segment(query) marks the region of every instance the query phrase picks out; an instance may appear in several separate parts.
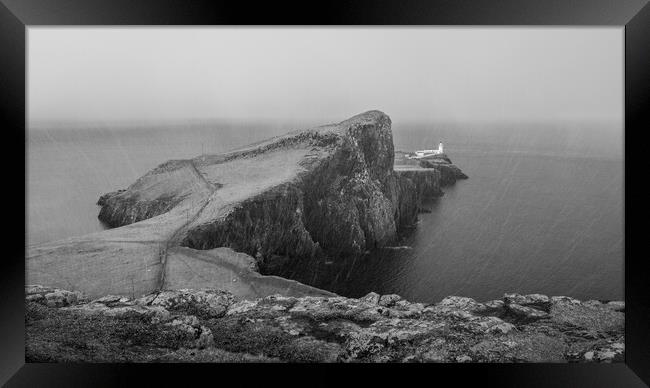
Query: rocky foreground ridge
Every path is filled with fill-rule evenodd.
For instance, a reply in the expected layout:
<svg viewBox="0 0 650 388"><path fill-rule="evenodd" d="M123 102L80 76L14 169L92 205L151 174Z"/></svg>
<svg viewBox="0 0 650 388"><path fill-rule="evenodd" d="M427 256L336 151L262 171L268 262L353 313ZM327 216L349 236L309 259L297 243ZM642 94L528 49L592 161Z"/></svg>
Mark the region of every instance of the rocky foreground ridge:
<svg viewBox="0 0 650 388"><path fill-rule="evenodd" d="M206 155L186 160L170 160L149 172L125 189L101 196L99 218L113 228L101 232L27 247L26 263L27 284L39 284L82 292L94 298L109 294L137 297L161 290L213 288L227 291L238 297L257 298L278 293L289 296L333 294L294 281L259 274L288 256L295 265L308 265L310 259L326 257L330 260L344 260L394 243L401 232L415 223L422 198L440 195L442 185L467 177L446 158L432 161L430 165L395 163L390 117L379 111L368 111L337 124L296 131L223 154Z"/></svg>
<svg viewBox="0 0 650 388"><path fill-rule="evenodd" d="M167 290L136 298L109 295L90 301L84 298L81 293L40 286L26 286L26 358L28 362L304 362L612 362L623 361L625 347L623 338L624 302L581 301L563 296L505 294L502 299L481 303L469 298L451 296L436 304L411 303L395 295L379 295L371 293L360 299L340 297L292 297L273 295L252 300L242 300L227 292L216 290Z"/></svg>

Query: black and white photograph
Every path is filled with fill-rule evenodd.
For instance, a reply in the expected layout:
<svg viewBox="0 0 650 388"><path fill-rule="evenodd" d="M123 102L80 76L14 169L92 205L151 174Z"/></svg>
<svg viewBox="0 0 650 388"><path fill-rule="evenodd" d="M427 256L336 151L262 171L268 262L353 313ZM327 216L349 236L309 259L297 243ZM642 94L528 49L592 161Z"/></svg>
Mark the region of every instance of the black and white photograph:
<svg viewBox="0 0 650 388"><path fill-rule="evenodd" d="M448 26L301 27L151 26L32 26L26 32L26 122L25 361L35 363L623 363L625 355L624 248L624 29L620 27Z"/></svg>

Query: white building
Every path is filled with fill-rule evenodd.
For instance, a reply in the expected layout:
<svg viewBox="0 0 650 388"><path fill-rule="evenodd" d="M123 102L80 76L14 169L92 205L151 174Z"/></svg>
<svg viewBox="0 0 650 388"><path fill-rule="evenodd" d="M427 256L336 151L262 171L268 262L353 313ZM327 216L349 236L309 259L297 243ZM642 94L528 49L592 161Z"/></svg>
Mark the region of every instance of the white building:
<svg viewBox="0 0 650 388"><path fill-rule="evenodd" d="M421 150L415 151L415 158L420 158L433 155L437 155L442 154L444 153L443 144L441 141L437 150L432 150L434 149L428 150Z"/></svg>

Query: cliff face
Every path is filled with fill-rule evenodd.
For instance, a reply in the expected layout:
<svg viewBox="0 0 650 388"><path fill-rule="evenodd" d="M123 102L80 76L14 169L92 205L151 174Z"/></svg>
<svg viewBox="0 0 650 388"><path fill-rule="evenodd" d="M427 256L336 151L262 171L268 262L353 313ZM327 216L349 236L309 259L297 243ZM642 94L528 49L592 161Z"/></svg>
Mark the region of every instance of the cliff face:
<svg viewBox="0 0 650 388"><path fill-rule="evenodd" d="M422 201L427 198L436 197L443 195L441 188L442 184L441 172L437 169L427 169L427 170L396 167L395 172L400 180L400 198L405 199L400 202L400 211L403 216L403 220L402 227L410 226L414 220L417 220L417 215L421 208Z"/></svg>
<svg viewBox="0 0 650 388"><path fill-rule="evenodd" d="M327 292L276 277L260 275L247 264L250 259L258 266L270 267L283 256L299 260L327 256L334 259L359 255L370 249L392 243L400 231L416 222L420 202L423 197L440 194L442 175L439 169L421 168L417 171L405 171L395 167L390 117L378 111L369 111L337 124L296 131L223 154L203 156L188 160L171 160L148 172L126 189L102 195L97 203L101 206L99 218L113 229L78 237L28 247L26 262L27 282L82 291L93 297L109 294L137 296L161 289L203 286L225 290L237 296L250 298L290 292L300 295L322 295Z"/></svg>
<svg viewBox="0 0 650 388"><path fill-rule="evenodd" d="M88 302L80 293L29 285L26 289L26 358L28 362L279 362L620 362L624 360L624 304L620 302L580 301L566 297L508 294L501 299L480 303L470 298L449 297L436 304L411 303L395 295L370 294L360 299L337 297L294 297L277 295L251 300L240 300L227 292L214 289L162 291L137 299L110 295Z"/></svg>
<svg viewBox="0 0 650 388"><path fill-rule="evenodd" d="M392 243L402 227L415 223L419 200L426 195L439 195L443 176L437 168L424 171L394 171L394 153L390 118L379 111L370 111L337 124L295 132L228 154L208 156L185 161L168 162L142 177L126 190L102 196L100 218L109 225L122 226L157 216L187 203L187 197L194 196L194 208L200 209L177 236L180 245L202 250L226 246L262 260L273 255L284 255L292 257L310 257L325 255L335 258L359 255L368 250ZM247 178L254 179L260 169L273 176L281 176L252 186ZM240 173L240 181L227 181L232 171Z"/></svg>

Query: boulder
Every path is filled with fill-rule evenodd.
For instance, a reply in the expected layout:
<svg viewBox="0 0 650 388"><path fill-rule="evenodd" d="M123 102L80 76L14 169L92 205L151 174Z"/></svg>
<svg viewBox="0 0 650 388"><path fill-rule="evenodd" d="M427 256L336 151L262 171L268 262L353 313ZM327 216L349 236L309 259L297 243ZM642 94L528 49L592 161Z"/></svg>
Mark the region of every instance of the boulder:
<svg viewBox="0 0 650 388"><path fill-rule="evenodd" d="M544 311L548 311L552 303L551 298L545 295L539 294L530 294L524 295L513 293L511 294L505 294L503 298L505 305L516 304L520 306L531 307Z"/></svg>
<svg viewBox="0 0 650 388"><path fill-rule="evenodd" d="M611 301L603 305L605 307L610 309L614 311L623 312L625 311L625 302L623 301Z"/></svg>
<svg viewBox="0 0 650 388"><path fill-rule="evenodd" d="M185 311L194 314L210 317L219 317L225 315L228 308L234 301L233 296L227 292L211 290L190 290L184 289L182 290L173 290L163 291L157 294L150 304L153 306L160 306L170 311Z"/></svg>
<svg viewBox="0 0 650 388"><path fill-rule="evenodd" d="M517 319L527 321L532 321L547 318L549 317L549 314L544 311L538 310L538 309L513 303L507 305L507 312L515 316Z"/></svg>
<svg viewBox="0 0 650 388"><path fill-rule="evenodd" d="M390 307L394 305L399 301L403 299L399 295L395 294L389 294L387 295L382 295L379 300L379 305L386 307Z"/></svg>
<svg viewBox="0 0 650 388"><path fill-rule="evenodd" d="M378 294L374 292L371 292L359 299L361 300L368 303L373 304L379 304L379 303L381 296Z"/></svg>

